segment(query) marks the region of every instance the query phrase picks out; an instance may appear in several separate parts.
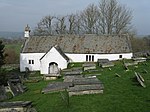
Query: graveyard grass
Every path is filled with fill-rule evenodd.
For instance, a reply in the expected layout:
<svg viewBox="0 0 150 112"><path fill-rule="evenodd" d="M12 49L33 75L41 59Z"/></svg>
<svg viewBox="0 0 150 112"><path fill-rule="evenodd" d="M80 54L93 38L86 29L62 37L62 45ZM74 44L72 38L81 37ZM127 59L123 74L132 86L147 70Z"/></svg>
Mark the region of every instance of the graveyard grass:
<svg viewBox="0 0 150 112"><path fill-rule="evenodd" d="M15 101L19 100L28 101L33 101L33 105L37 110L39 112L149 112L150 110L150 68L149 70L150 65L150 61L145 62L140 64L136 66L129 67L130 71L125 71L124 67L123 66L122 61L116 61L114 67L111 67L111 70L107 68L104 69L98 68L100 72L97 72L101 75L97 76L104 84L104 93L102 94L85 95L79 96L73 96L69 98L69 106L67 106L65 101L64 100L63 101L59 92L46 94L41 94L41 90L51 81L41 81L37 83L26 83L27 88L28 86L28 91L8 101ZM135 77L134 71L138 72L142 75L145 80L145 82L146 88L141 87L136 80ZM118 73L121 77L117 77L114 73ZM82 65L78 63L78 65L74 64L75 67L80 66ZM144 73L144 69L148 71L148 73ZM62 81L62 79L60 79L56 81ZM88 72L86 72L85 75L88 75Z"/></svg>

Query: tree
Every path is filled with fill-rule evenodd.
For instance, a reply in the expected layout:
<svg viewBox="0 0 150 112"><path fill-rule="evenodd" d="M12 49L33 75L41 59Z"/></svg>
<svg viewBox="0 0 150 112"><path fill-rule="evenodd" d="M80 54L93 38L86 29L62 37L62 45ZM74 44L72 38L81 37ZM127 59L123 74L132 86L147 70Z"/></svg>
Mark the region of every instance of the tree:
<svg viewBox="0 0 150 112"><path fill-rule="evenodd" d="M6 84L5 83L7 79L6 80L6 76L5 72L2 68L1 70L1 67L4 63L5 56L4 55L4 47L6 46L4 46L2 41L0 39L0 85Z"/></svg>
<svg viewBox="0 0 150 112"><path fill-rule="evenodd" d="M93 4L90 5L82 12L80 16L81 16L81 25L82 27L84 32L88 34L95 34L96 32L97 27L96 29L97 26L96 23L97 25L98 15L98 10L97 6L96 6Z"/></svg>
<svg viewBox="0 0 150 112"><path fill-rule="evenodd" d="M14 49L10 48L9 49L5 49L5 54L7 55L5 59L5 63L8 64L14 64L19 63L19 57L15 51Z"/></svg>
<svg viewBox="0 0 150 112"><path fill-rule="evenodd" d="M99 5L90 4L87 8L79 13L75 14L70 14L72 15L57 17L59 16L53 17L55 16L45 16L37 25L37 27L34 32L35 32L34 35L45 35L64 34L119 34L128 33L131 31L132 27L131 23L132 17L132 11L123 5L121 5L116 1L118 0L100 0Z"/></svg>
<svg viewBox="0 0 150 112"><path fill-rule="evenodd" d="M5 56L4 55L4 47L6 46L4 46L2 41L0 39L0 69L1 67L4 63Z"/></svg>
<svg viewBox="0 0 150 112"><path fill-rule="evenodd" d="M74 34L75 33L76 23L76 15L72 14L67 16L69 17L67 18L68 20L69 25L68 26L68 34Z"/></svg>
<svg viewBox="0 0 150 112"><path fill-rule="evenodd" d="M46 16L43 18L42 19L37 25L37 27L34 31L34 35L52 35L53 31L52 33L52 22L54 18L54 16L49 16L51 15L47 16Z"/></svg>
<svg viewBox="0 0 150 112"><path fill-rule="evenodd" d="M118 34L125 33L129 32L131 27L130 25L132 18L132 12L124 6L119 4L117 1L118 0L101 0L99 3L99 19L98 23L99 29L99 33L104 34Z"/></svg>
<svg viewBox="0 0 150 112"><path fill-rule="evenodd" d="M59 17L55 18L58 20L55 22L55 30L57 34L66 34L66 23L65 25L66 16L61 16L63 17Z"/></svg>

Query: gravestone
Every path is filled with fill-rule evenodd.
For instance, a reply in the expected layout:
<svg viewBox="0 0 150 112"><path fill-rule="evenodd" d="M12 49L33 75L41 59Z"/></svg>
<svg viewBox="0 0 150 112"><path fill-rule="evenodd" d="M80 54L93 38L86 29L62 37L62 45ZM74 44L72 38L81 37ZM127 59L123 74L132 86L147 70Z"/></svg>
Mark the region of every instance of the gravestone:
<svg viewBox="0 0 150 112"><path fill-rule="evenodd" d="M71 82L52 82L54 83L49 83L46 88L45 87L42 91L42 93L51 93L61 91L63 91L71 86L73 86Z"/></svg>
<svg viewBox="0 0 150 112"><path fill-rule="evenodd" d="M149 72L145 69L144 68L143 73L147 73Z"/></svg>
<svg viewBox="0 0 150 112"><path fill-rule="evenodd" d="M62 70L62 72L61 73L65 75L63 76L68 76L77 75L81 75L83 71L82 68L83 67L76 67L74 68Z"/></svg>
<svg viewBox="0 0 150 112"><path fill-rule="evenodd" d="M31 109L32 107L32 102L30 101L17 101L13 102L0 102L0 112L37 112L35 111L28 111L33 109Z"/></svg>
<svg viewBox="0 0 150 112"><path fill-rule="evenodd" d="M96 64L92 62L87 62L89 63L84 63L82 66L84 71L94 69L96 69Z"/></svg>
<svg viewBox="0 0 150 112"><path fill-rule="evenodd" d="M83 78L78 78L74 79L72 83L73 83L74 86L68 88L69 96L76 95L92 94L104 93L103 92L103 87L104 89L102 82L101 82L95 77L81 77Z"/></svg>
<svg viewBox="0 0 150 112"><path fill-rule="evenodd" d="M0 86L0 101L7 99L6 93L4 85Z"/></svg>
<svg viewBox="0 0 150 112"><path fill-rule="evenodd" d="M103 68L109 67L113 67L114 65L115 64L107 59L98 59L98 66L99 66Z"/></svg>
<svg viewBox="0 0 150 112"><path fill-rule="evenodd" d="M137 80L142 87L146 88L146 86L142 80L143 80L143 77L139 76L139 74L135 72L135 75Z"/></svg>
<svg viewBox="0 0 150 112"><path fill-rule="evenodd" d="M122 77L117 73L114 74L118 77Z"/></svg>
<svg viewBox="0 0 150 112"><path fill-rule="evenodd" d="M27 89L25 85L24 87L24 85L20 83L15 83L17 84L10 82L12 81L8 81L7 83L10 89L13 96L16 96L26 91Z"/></svg>
<svg viewBox="0 0 150 112"><path fill-rule="evenodd" d="M127 65L125 64L124 63L124 67L126 71L129 71L129 69Z"/></svg>

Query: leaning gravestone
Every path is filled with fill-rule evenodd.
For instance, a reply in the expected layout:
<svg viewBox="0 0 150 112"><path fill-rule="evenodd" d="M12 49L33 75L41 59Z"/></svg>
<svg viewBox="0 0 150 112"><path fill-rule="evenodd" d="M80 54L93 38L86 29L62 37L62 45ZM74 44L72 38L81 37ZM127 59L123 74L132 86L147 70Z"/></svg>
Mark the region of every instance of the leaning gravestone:
<svg viewBox="0 0 150 112"><path fill-rule="evenodd" d="M122 77L117 73L115 73L116 77Z"/></svg>
<svg viewBox="0 0 150 112"><path fill-rule="evenodd" d="M139 74L135 72L135 75L137 80L142 87L146 88L146 86L142 80L144 80L140 78L142 77L138 75Z"/></svg>
<svg viewBox="0 0 150 112"><path fill-rule="evenodd" d="M10 81L7 82L7 83L10 89L13 96L16 96L26 91L27 89L23 84L19 83L17 83L15 84Z"/></svg>
<svg viewBox="0 0 150 112"><path fill-rule="evenodd" d="M26 67L25 70L25 74L24 78L27 78L28 80L29 76L30 71L28 67Z"/></svg>

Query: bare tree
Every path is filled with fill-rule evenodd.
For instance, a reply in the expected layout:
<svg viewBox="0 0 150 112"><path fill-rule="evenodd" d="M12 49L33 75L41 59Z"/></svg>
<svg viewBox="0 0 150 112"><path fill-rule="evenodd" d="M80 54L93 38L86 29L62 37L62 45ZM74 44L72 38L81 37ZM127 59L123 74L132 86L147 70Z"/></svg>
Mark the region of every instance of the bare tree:
<svg viewBox="0 0 150 112"><path fill-rule="evenodd" d="M49 16L51 15L47 16L46 16L43 18L42 19L37 25L37 27L34 32L35 35L52 35L52 21L54 18L54 16Z"/></svg>
<svg viewBox="0 0 150 112"><path fill-rule="evenodd" d="M68 25L69 23L68 28L68 33L70 34L74 34L75 33L76 21L76 15L72 14L68 16Z"/></svg>
<svg viewBox="0 0 150 112"><path fill-rule="evenodd" d="M70 14L72 15L57 17L59 16L53 17L55 16L45 16L37 25L37 27L34 32L34 35L45 35L64 34L86 34L84 33L91 34L120 34L125 33L132 32L131 22L132 18L132 11L123 5L121 5L116 1L118 0L100 0L99 5L97 6L93 4L90 4L86 9L79 13L75 14Z"/></svg>
<svg viewBox="0 0 150 112"><path fill-rule="evenodd" d="M86 33L91 34L96 33L96 26L98 25L96 25L98 18L98 10L97 6L96 6L93 4L89 5L81 14L81 23L82 27L85 32Z"/></svg>
<svg viewBox="0 0 150 112"><path fill-rule="evenodd" d="M55 28L56 34L66 34L66 23L65 22L66 16L61 16L63 17L56 17L57 21L55 23Z"/></svg>
<svg viewBox="0 0 150 112"><path fill-rule="evenodd" d="M130 27L131 20L132 18L132 12L124 6L123 6L119 4L118 4L117 0L101 0L99 4L99 21L98 19L99 26L98 24L99 28L99 33L106 34L116 34L125 33L129 31Z"/></svg>

